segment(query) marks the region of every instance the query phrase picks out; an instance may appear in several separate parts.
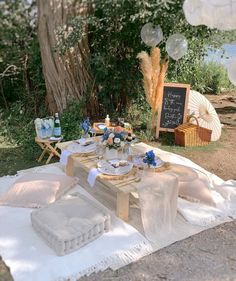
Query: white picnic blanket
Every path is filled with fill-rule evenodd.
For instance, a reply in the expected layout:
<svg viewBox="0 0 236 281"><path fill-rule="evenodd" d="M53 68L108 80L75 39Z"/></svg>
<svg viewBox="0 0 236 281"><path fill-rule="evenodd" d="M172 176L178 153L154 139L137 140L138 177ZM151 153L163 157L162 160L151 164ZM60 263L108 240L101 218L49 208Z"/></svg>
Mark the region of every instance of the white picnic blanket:
<svg viewBox="0 0 236 281"><path fill-rule="evenodd" d="M15 281L68 281L66 280L74 281L83 276L102 270L109 268L115 270L152 252L153 249L147 239L134 228L116 217L110 211L112 220L111 230L92 242L83 247L77 251L62 257L56 256L52 249L48 247L32 228L31 224L30 215L33 209L22 208L4 207L0 206L0 255L6 263L11 268L11 273ZM8 190L17 177L2 177L0 180L0 194ZM39 167L34 170L38 172L62 173L62 170L58 169L55 165L48 165L43 168ZM82 194L93 200L97 201L91 196L81 187L78 186L72 189L70 193Z"/></svg>
<svg viewBox="0 0 236 281"><path fill-rule="evenodd" d="M220 200L217 206L217 210L198 203L191 203L182 199L178 199L178 214L171 233L159 240L157 244L150 244L135 228L142 230L140 227L140 214L135 213L137 209L132 209L129 223L136 227L134 228L112 215L112 231L105 234L98 239L82 248L78 251L66 256L61 257L57 257L53 252L33 230L30 224L30 217L31 209L0 207L0 254L6 263L11 269L15 281L64 281L68 278L73 281L82 276L108 268L117 269L154 251L207 229L231 220L236 217L236 182L232 180L225 182L217 176L206 171L191 161L183 157L151 147L142 143L138 145L141 151L153 149L163 160L192 167L202 172L207 174L212 190L225 198L223 202ZM0 179L0 193L7 191L14 180L14 177L4 177ZM53 164L32 169L39 172L49 168L51 173L61 173L62 171L58 169L58 164ZM77 191L94 200L83 188L78 186L70 192Z"/></svg>
<svg viewBox="0 0 236 281"><path fill-rule="evenodd" d="M141 143L136 145L136 149L144 152L152 149L156 155L157 155L163 160L174 164L178 164L186 166L191 168L201 176L205 175L205 177L208 181L210 187L210 191L213 199L216 204L216 208L203 204L190 202L184 199L178 198L178 211L185 219L185 220L194 225L199 226L208 227L212 224L222 222L225 220L236 219L236 181L232 180L225 182L217 176L207 171L190 160L179 155L167 152L157 148L155 148L143 143ZM142 212L142 216L144 220L148 220L150 217L150 212L145 216ZM150 191L149 196L149 200L151 200L152 195Z"/></svg>

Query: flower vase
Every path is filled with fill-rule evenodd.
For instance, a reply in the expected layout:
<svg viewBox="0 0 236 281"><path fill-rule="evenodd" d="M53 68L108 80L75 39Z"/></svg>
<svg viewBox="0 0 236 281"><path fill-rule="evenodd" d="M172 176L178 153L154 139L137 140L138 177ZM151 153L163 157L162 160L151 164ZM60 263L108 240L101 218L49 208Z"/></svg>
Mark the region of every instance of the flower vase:
<svg viewBox="0 0 236 281"><path fill-rule="evenodd" d="M104 159L109 160L118 159L118 150L113 148L109 149L108 146L105 151L104 158Z"/></svg>
<svg viewBox="0 0 236 281"><path fill-rule="evenodd" d="M82 136L83 139L87 139L91 136L87 133L83 133Z"/></svg>

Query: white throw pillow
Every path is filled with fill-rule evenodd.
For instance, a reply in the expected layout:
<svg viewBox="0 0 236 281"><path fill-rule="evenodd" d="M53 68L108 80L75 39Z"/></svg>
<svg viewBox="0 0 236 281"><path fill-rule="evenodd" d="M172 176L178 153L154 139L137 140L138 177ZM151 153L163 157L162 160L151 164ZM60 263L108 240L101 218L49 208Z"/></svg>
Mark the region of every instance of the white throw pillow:
<svg viewBox="0 0 236 281"><path fill-rule="evenodd" d="M52 203L58 199L78 183L78 179L76 178L69 177L65 175L59 175L47 173L24 173L21 177L17 179L7 193L3 194L0 198L0 205L6 205L10 206L19 207L38 208L46 205Z"/></svg>
<svg viewBox="0 0 236 281"><path fill-rule="evenodd" d="M180 182L179 185L179 196L183 198L192 202L196 202L205 204L211 206L215 207L216 205L213 198L210 190L208 186L209 186L208 182L204 181L206 180L200 179L199 178L189 182Z"/></svg>

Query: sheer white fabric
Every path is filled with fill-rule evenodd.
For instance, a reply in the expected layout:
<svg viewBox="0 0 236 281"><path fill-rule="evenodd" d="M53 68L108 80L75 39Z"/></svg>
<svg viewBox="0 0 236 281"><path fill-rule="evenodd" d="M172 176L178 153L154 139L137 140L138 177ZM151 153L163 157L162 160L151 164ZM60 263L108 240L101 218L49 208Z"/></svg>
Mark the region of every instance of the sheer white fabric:
<svg viewBox="0 0 236 281"><path fill-rule="evenodd" d="M157 242L168 233L170 233L177 214L178 183L178 179L175 175L168 173L162 173L146 172L145 175L145 184L142 180L141 183L137 184L137 192L138 190L140 204L142 221L145 234L148 239L153 242Z"/></svg>

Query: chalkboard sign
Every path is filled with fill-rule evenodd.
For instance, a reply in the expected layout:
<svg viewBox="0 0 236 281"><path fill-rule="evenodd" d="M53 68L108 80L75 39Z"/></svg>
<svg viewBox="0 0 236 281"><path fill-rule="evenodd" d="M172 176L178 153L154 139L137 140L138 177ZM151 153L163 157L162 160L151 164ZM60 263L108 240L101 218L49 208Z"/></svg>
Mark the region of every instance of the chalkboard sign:
<svg viewBox="0 0 236 281"><path fill-rule="evenodd" d="M164 86L162 101L161 107L158 113L158 121L156 135L157 139L159 136L159 131L168 131L173 132L175 128L187 121L186 120L188 101L189 93L190 89L190 85L186 84L165 83Z"/></svg>

